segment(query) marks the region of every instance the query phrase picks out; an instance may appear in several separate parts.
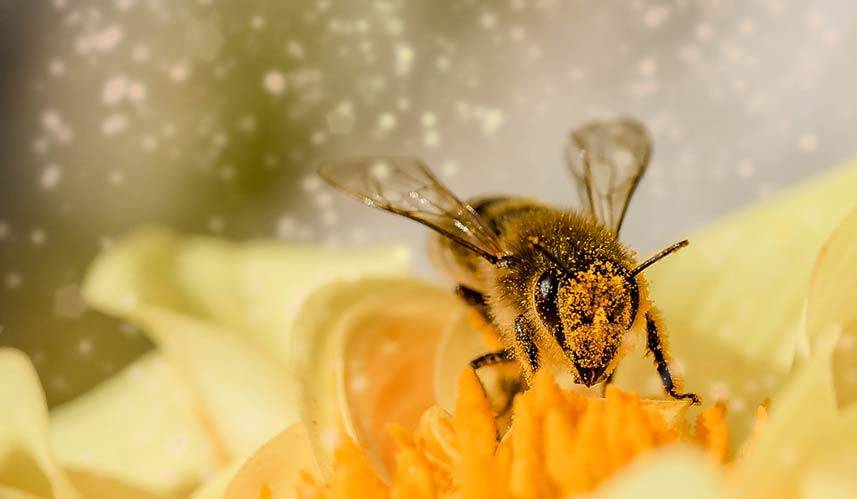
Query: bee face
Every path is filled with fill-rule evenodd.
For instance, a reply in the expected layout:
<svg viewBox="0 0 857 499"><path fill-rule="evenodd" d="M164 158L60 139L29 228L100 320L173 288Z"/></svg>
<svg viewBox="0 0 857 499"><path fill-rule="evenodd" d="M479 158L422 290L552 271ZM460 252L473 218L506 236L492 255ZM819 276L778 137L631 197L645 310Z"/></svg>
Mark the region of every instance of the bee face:
<svg viewBox="0 0 857 499"><path fill-rule="evenodd" d="M543 273L536 282L535 301L538 314L546 329L552 332L576 371L578 381L588 386L601 382L608 375L623 339L624 334L632 323L634 310L633 289L620 266L610 262L595 262L585 269L566 275L550 270Z"/></svg>

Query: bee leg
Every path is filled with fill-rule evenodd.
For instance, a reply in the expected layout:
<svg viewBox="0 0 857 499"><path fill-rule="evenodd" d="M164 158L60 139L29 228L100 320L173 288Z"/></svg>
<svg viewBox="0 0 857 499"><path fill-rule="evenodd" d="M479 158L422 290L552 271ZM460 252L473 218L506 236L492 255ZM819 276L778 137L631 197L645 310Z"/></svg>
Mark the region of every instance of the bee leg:
<svg viewBox="0 0 857 499"><path fill-rule="evenodd" d="M478 312L483 319L489 324L493 324L492 323L484 295L478 291L463 285L458 285L455 290L456 294L466 303Z"/></svg>
<svg viewBox="0 0 857 499"><path fill-rule="evenodd" d="M506 397L506 401L503 406L499 411L497 415L501 417L507 414L512 409L515 396L522 391L524 387L524 383L522 378L519 376L505 381L503 381L500 386L502 391Z"/></svg>
<svg viewBox="0 0 857 499"><path fill-rule="evenodd" d="M510 363L516 360L514 350L510 349L502 349L481 355L470 361L470 367L475 371L483 367L506 363ZM495 418L503 418L511 409L515 395L521 391L521 381L519 376L512 380L501 380L499 384L499 390L504 399L500 399L502 402L502 406L496 413ZM485 394L490 399L489 391L482 380L480 378L480 383ZM496 405L492 401L492 406Z"/></svg>
<svg viewBox="0 0 857 499"><path fill-rule="evenodd" d="M696 394L692 393L678 392L676 388L670 372L656 320L651 312L647 312L646 316L647 334L647 349L653 354L656 365L664 387L667 393L674 399L687 399L691 400L693 404L700 404L700 399Z"/></svg>
<svg viewBox="0 0 857 499"><path fill-rule="evenodd" d="M534 342L535 332L523 315L518 315L515 321L515 336L517 345L521 348L525 358L523 359L529 368L531 374L535 374L539 367L539 359L538 350Z"/></svg>
<svg viewBox="0 0 857 499"><path fill-rule="evenodd" d="M485 366L488 366L503 363L513 362L515 359L514 352L508 348L486 353L477 357L470 361L470 367L475 370Z"/></svg>
<svg viewBox="0 0 857 499"><path fill-rule="evenodd" d="M602 385L602 392L601 394L603 398L605 396L607 387L613 382L614 375L615 373L615 369L614 371L610 373Z"/></svg>
<svg viewBox="0 0 857 499"><path fill-rule="evenodd" d="M519 375L513 378L507 379L501 379L499 386L499 391L505 399L501 399L503 404L497 412L495 416L499 419L507 415L512 409L512 404L515 400L515 395L521 392L524 386L523 381ZM482 367L515 362L515 351L509 348L486 353L470 361L470 366L474 371ZM487 397L488 391L483 383L482 387Z"/></svg>

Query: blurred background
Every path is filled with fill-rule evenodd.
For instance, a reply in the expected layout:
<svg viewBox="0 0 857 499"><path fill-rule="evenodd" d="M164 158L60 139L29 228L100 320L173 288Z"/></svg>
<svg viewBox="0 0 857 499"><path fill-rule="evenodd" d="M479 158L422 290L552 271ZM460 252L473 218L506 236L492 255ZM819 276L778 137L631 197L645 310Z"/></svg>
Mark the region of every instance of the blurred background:
<svg viewBox="0 0 857 499"><path fill-rule="evenodd" d="M655 141L654 161L633 202L623 230L623 238L644 253L738 207L779 191L857 154L854 77L857 72L857 3L852 1L742 0L662 1L456 0L451 2L390 0L335 2L328 0L0 0L0 345L21 348L33 358L52 406L82 393L152 346L133 328L86 309L78 293L88 263L122 233L143 224L162 223L178 230L235 239L276 238L286 241L348 246L396 241L421 249L427 234L421 227L362 207L321 185L311 168L321 156L357 154L409 154L423 157L460 196L507 191L568 205L577 203L561 156L569 129L587 119L618 114L638 115L651 128Z"/></svg>

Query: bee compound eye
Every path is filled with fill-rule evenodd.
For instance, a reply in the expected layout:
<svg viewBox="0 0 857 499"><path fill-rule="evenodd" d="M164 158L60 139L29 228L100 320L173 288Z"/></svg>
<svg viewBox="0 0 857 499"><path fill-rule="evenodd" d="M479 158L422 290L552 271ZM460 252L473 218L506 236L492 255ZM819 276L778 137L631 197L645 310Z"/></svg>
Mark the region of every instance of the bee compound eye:
<svg viewBox="0 0 857 499"><path fill-rule="evenodd" d="M553 328L560 324L557 301L558 297L559 279L554 273L547 271L540 276L536 284L535 295L536 308L539 316L546 326Z"/></svg>
<svg viewBox="0 0 857 499"><path fill-rule="evenodd" d="M558 290L558 281L556 276L551 272L544 272L540 277L537 284L537 293L540 301L556 301Z"/></svg>

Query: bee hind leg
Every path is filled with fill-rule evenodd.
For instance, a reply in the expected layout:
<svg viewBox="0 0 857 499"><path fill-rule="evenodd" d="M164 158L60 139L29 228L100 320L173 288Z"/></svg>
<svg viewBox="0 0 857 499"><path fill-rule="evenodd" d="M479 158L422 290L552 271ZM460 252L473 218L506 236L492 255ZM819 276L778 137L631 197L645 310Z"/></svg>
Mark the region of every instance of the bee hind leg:
<svg viewBox="0 0 857 499"><path fill-rule="evenodd" d="M696 394L687 392L679 392L676 387L671 374L663 346L663 342L658 329L657 321L652 313L648 312L646 315L647 337L647 350L653 354L659 376L666 391L673 399L688 399L694 404L700 404L700 399Z"/></svg>
<svg viewBox="0 0 857 499"><path fill-rule="evenodd" d="M504 363L514 362L515 360L514 352L508 348L486 353L477 357L470 361L470 367L476 371L482 367Z"/></svg>

